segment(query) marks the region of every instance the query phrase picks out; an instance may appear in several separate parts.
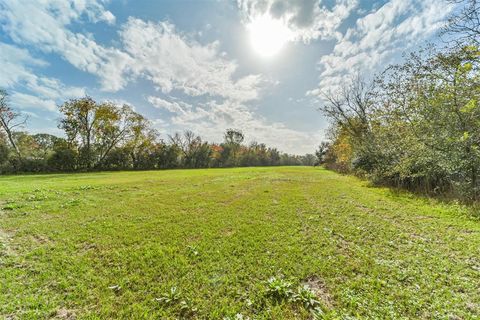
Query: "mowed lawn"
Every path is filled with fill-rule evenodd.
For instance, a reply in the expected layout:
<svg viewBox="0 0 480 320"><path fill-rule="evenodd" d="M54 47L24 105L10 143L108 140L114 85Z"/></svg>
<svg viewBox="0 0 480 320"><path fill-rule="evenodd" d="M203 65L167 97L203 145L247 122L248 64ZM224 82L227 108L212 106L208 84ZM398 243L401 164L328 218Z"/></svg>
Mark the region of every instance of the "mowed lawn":
<svg viewBox="0 0 480 320"><path fill-rule="evenodd" d="M272 295L272 277L293 291L304 285L310 286L320 302L324 319L470 319L480 317L480 223L462 206L437 202L370 186L365 182L318 168L296 167L256 168L93 173L64 175L12 176L0 177L0 318L13 319L175 319L179 318L224 319L308 319L312 315L303 304Z"/></svg>

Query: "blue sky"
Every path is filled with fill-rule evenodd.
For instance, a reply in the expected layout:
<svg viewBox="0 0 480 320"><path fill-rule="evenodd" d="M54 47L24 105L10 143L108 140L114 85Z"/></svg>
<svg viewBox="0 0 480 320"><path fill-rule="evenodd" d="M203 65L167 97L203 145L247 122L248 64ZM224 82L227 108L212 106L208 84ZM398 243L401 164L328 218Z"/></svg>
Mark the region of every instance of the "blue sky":
<svg viewBox="0 0 480 320"><path fill-rule="evenodd" d="M61 134L57 127L58 105L67 99L89 95L97 99L131 104L139 112L148 117L165 139L169 133L187 129L192 130L208 140L218 142L226 128L237 128L244 131L248 141L264 142L286 152L301 153L312 152L321 140L328 124L318 111L322 92L334 90L358 73L367 78L384 68L386 64L400 61L403 52L416 49L428 41L434 41L437 31L454 8L441 0L401 0L379 1L345 0L289 0L185 1L121 0L117 1L87 0L0 0L0 85L10 93L11 104L29 115L28 131Z"/></svg>

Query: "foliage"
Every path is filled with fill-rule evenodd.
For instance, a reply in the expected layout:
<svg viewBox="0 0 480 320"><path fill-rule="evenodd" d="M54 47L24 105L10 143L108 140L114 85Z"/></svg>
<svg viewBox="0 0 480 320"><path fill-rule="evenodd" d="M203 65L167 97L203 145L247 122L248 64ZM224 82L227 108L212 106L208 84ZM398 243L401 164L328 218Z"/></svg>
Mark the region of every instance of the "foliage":
<svg viewBox="0 0 480 320"><path fill-rule="evenodd" d="M368 177L371 181L426 193L448 195L471 201L480 200L480 52L478 40L480 35L479 2L475 0L452 0L452 2L465 4L449 20L443 31L444 35L452 36L449 46L443 49L432 47L409 55L403 63L387 67L371 84L367 84L358 77L336 92L326 92L321 110L332 122L330 141L327 150L322 145L316 158L327 167L342 172L351 172Z"/></svg>
<svg viewBox="0 0 480 320"><path fill-rule="evenodd" d="M479 198L480 136L480 110L478 103L480 96L480 51L473 45L441 51L433 51L411 55L403 64L390 66L375 82L366 93L358 94L359 85L355 83L337 94L337 98L328 100L323 110L332 120L331 144L325 154L327 167L343 172L353 172L367 175L373 181L430 193L443 193L448 192L472 200ZM353 101L348 104L339 101ZM349 99L353 95L359 99Z"/></svg>
<svg viewBox="0 0 480 320"><path fill-rule="evenodd" d="M0 91L0 119L6 119L0 128L5 128L0 133L0 173L37 172L59 172L101 170L134 170L247 166L308 165L314 165L312 155L298 156L281 153L276 148L269 148L264 144L253 142L247 146L243 144L245 137L241 131L229 128L224 135L224 142L220 144L210 143L189 130L169 136L169 142L160 139L157 131L151 127L150 122L127 105L119 106L109 102L100 103L89 97L69 100L59 107L62 117L59 122L59 128L65 132L65 138L42 133L33 135L14 129L25 124L24 118L9 106L6 91Z"/></svg>
<svg viewBox="0 0 480 320"><path fill-rule="evenodd" d="M49 170L54 171L62 171L62 172L75 170L77 167L78 157L78 153L76 149L71 148L66 140L58 138L55 142L52 147L51 153L47 159L48 166Z"/></svg>
<svg viewBox="0 0 480 320"><path fill-rule="evenodd" d="M90 169L94 167L100 167L113 149L124 144L129 140L133 154L138 144L141 144L141 135L147 126L147 122L144 117L133 111L133 108L127 105L120 107L108 102L104 103L98 103L89 97L80 99L73 99L66 102L59 108L64 117L60 121L59 128L65 131L70 146L77 149L80 158L79 165L86 169Z"/></svg>

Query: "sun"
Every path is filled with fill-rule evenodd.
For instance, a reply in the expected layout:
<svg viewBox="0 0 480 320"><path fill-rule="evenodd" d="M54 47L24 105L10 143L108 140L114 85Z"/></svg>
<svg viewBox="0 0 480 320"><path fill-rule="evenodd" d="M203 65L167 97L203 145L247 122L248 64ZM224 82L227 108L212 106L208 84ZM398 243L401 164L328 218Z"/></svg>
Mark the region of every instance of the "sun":
<svg viewBox="0 0 480 320"><path fill-rule="evenodd" d="M269 15L264 15L256 18L247 25L247 28L250 34L250 40L254 50L259 54L265 57L269 57L274 55L279 52L290 39L291 39L292 33L286 25L280 19L274 19Z"/></svg>

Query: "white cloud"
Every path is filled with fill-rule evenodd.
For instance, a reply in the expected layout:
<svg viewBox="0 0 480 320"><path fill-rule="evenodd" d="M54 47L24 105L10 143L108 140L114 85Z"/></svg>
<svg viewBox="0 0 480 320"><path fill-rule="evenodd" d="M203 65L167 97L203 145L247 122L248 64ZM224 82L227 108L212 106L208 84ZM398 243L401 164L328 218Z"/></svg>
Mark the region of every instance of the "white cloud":
<svg viewBox="0 0 480 320"><path fill-rule="evenodd" d="M99 17L100 18L99 21L104 21L108 23L109 24L114 24L116 20L116 17L109 11L103 11Z"/></svg>
<svg viewBox="0 0 480 320"><path fill-rule="evenodd" d="M317 39L327 39L340 36L337 29L358 5L358 0L335 0L332 8L328 8L318 0L237 0L240 9L243 15L244 24L248 24L266 15L282 22L285 26L289 28L293 36L290 40L308 42Z"/></svg>
<svg viewBox="0 0 480 320"><path fill-rule="evenodd" d="M57 110L57 106L54 100L48 99L42 99L35 95L28 94L16 92L14 92L11 96L12 105L17 108L22 109L41 109L51 111L53 112Z"/></svg>
<svg viewBox="0 0 480 320"><path fill-rule="evenodd" d="M91 22L105 21L112 24L115 20L112 13L104 9L102 2L97 0L43 1L27 1L6 0L0 4L0 20L3 31L7 33L16 44L33 46L46 53L54 53L59 55L78 69L98 76L103 90L108 91L117 91L125 87L129 81L139 78L151 80L155 86L165 92L180 90L192 96L209 94L244 100L256 99L258 95L257 88L263 80L260 75L250 75L234 80L233 75L237 70L238 66L235 61L227 60L219 50L218 41L203 45L177 31L173 25L167 22L154 23L132 18L120 28L120 48L107 47L97 43L91 35L73 32L68 29L72 23L87 20Z"/></svg>
<svg viewBox="0 0 480 320"><path fill-rule="evenodd" d="M43 61L32 57L27 50L18 48L17 47L0 42L0 64L2 68L2 72L0 72L0 87L7 88L22 80L29 79L33 77L31 73L28 69L29 66L43 66L47 64Z"/></svg>
<svg viewBox="0 0 480 320"><path fill-rule="evenodd" d="M29 75L11 87L10 94L10 100L13 107L20 109L41 109L52 112L58 112L57 105L70 98L78 98L86 95L85 88L66 86L57 79L37 76L32 74L27 74Z"/></svg>
<svg viewBox="0 0 480 320"><path fill-rule="evenodd" d="M115 18L112 13L104 9L101 1L93 0L69 0L36 1L30 0L21 1L11 0L4 0L0 5L0 20L3 31L9 35L14 42L23 45L31 45L47 53L53 52L59 55L78 69L97 75L101 78L102 87L106 90L117 90L125 86L125 81L122 77L121 72L128 63L129 56L115 48L107 48L97 44L90 36L72 32L66 27L75 21L80 21L84 16L89 21L96 22L103 21L114 24Z"/></svg>
<svg viewBox="0 0 480 320"><path fill-rule="evenodd" d="M56 104L59 100L74 97L85 96L85 88L66 86L57 79L40 76L36 75L32 68L45 67L46 63L39 59L32 57L27 50L11 45L0 42L0 65L2 65L3 71L0 75L0 88L8 89L11 93L11 102L14 107L22 109L31 108L52 111L56 110ZM17 91L20 89L25 92Z"/></svg>
<svg viewBox="0 0 480 320"><path fill-rule="evenodd" d="M234 61L228 60L218 50L219 43L215 42L203 45L177 32L172 24L167 22L154 23L130 18L120 33L125 50L132 58L128 69L134 77L141 77L151 80L157 88L166 94L174 90L179 90L191 96L199 96L203 95L218 96L244 101L256 99L258 95L258 88L263 81L260 75L250 75L234 80L233 75L236 71L238 66Z"/></svg>
<svg viewBox="0 0 480 320"><path fill-rule="evenodd" d="M309 95L318 95L321 90L334 90L354 74L371 75L379 71L405 51L413 48L433 35L443 24L445 19L454 7L442 0L392 0L373 12L357 20L356 25L348 29L341 39L337 42L332 53L324 56L320 59L319 66L321 70L319 88L309 91Z"/></svg>
<svg viewBox="0 0 480 320"><path fill-rule="evenodd" d="M44 77L38 77L34 76L31 80L27 82L25 86L31 91L42 97L57 100L61 99L74 98L85 96L86 94L85 88L78 87L66 86L61 82L57 79Z"/></svg>
<svg viewBox="0 0 480 320"><path fill-rule="evenodd" d="M192 106L188 104L182 102L168 101L158 97L153 96L149 96L147 99L155 108L162 109L166 110L172 113L183 115L186 115L192 108Z"/></svg>

